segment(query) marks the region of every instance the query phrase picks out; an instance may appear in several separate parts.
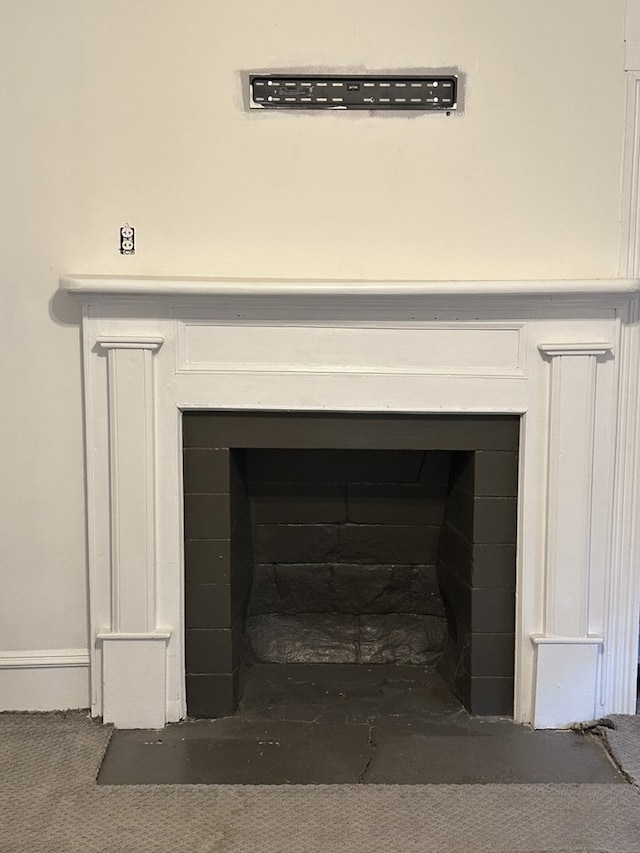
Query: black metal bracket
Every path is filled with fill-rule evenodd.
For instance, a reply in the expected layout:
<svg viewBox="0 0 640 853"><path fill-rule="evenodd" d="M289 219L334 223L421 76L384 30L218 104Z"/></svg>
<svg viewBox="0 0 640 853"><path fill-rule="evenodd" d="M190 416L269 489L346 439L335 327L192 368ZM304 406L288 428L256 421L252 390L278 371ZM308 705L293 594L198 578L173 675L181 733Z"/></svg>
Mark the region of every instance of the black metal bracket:
<svg viewBox="0 0 640 853"><path fill-rule="evenodd" d="M348 109L371 110L400 110L449 112L457 109L458 91L458 79L457 75L437 76L391 75L387 76L373 75L354 76L348 75L251 75L249 76L250 94L250 105L251 109L344 110Z"/></svg>

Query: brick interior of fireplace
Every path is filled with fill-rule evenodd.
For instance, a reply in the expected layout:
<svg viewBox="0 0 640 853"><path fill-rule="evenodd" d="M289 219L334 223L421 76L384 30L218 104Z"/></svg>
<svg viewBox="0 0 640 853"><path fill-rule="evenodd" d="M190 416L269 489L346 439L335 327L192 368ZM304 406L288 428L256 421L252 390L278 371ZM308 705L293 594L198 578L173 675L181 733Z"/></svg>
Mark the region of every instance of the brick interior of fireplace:
<svg viewBox="0 0 640 853"><path fill-rule="evenodd" d="M436 668L472 714L511 715L513 699L517 461L519 418L503 416L406 416L191 412L183 414L185 517L185 597L187 706L190 717L217 717L233 714L242 690L243 677L253 661L286 664L397 664Z"/></svg>

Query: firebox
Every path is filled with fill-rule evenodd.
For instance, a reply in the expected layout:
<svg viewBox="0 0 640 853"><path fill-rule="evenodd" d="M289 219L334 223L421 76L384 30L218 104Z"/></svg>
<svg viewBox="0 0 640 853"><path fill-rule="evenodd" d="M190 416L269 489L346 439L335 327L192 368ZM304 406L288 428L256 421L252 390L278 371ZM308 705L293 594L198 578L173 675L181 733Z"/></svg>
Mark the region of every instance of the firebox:
<svg viewBox="0 0 640 853"><path fill-rule="evenodd" d="M221 716L233 713L242 689L243 670L253 662L437 665L451 688L474 714L507 715L513 712L515 612L517 459L519 417L487 416L336 415L321 413L192 412L183 414L185 517L185 606L187 710L193 716Z"/></svg>

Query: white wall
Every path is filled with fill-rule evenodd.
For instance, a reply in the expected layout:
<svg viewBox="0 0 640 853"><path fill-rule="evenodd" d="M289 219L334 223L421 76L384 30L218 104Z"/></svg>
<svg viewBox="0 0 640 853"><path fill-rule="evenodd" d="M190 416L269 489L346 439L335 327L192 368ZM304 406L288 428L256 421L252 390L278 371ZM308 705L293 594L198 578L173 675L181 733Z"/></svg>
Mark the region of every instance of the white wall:
<svg viewBox="0 0 640 853"><path fill-rule="evenodd" d="M617 268L624 105L624 0L446 0L324 0L322 4L245 0L22 0L2 4L0 112L3 127L0 178L3 218L0 233L2 396L0 543L0 650L78 650L87 646L81 397L77 306L55 293L62 273L408 278L546 278L614 276ZM406 69L457 65L468 77L464 116L377 116L337 113L302 115L244 111L239 71L271 68ZM117 251L117 228L127 220L137 228L137 255L123 258Z"/></svg>

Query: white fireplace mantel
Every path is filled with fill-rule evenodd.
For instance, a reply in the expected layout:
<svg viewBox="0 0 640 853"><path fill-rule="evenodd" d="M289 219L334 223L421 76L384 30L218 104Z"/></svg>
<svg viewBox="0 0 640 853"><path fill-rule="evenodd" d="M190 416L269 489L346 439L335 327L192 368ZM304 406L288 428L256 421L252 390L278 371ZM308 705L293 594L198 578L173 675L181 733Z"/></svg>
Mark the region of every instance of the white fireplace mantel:
<svg viewBox="0 0 640 853"><path fill-rule="evenodd" d="M77 276L63 279L60 287L83 304L91 633L92 713L123 727L155 728L185 716L181 412L186 409L521 414L518 539L515 718L542 727L560 727L612 713L635 711L640 582L637 523L640 458L638 454L640 333L639 282L634 280L424 282L176 279Z"/></svg>

